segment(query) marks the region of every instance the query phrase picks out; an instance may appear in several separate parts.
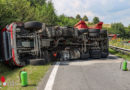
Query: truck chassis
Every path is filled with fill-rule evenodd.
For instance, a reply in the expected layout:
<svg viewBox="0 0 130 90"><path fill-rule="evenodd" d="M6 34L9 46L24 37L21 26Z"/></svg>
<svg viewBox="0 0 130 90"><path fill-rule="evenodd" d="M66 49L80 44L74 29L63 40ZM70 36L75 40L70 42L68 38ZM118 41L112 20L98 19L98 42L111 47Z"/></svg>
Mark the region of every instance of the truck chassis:
<svg viewBox="0 0 130 90"><path fill-rule="evenodd" d="M39 64L44 64L50 61L61 60L61 61L65 60L80 59L97 58L95 59L103 58L107 58L108 54L109 54L108 47L108 37L107 30L103 30L100 28L85 28L80 30L76 28L70 27L47 26L46 27L45 23L41 23L36 21L29 21L31 22L21 23L16 23L16 22L6 26L1 32L0 39L1 46L0 50L1 54L0 57L0 61L6 62L8 64L12 66L20 66L18 67L24 66L28 64L36 65Z"/></svg>

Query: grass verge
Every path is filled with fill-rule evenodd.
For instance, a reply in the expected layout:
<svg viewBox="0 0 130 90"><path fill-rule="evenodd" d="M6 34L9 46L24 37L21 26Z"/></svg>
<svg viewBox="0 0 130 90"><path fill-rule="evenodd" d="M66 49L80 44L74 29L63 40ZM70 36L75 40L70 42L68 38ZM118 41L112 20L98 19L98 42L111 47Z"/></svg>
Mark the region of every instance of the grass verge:
<svg viewBox="0 0 130 90"><path fill-rule="evenodd" d="M36 87L38 83L43 77L46 73L51 65L49 63L48 65L34 66L29 65L21 68L18 68L12 69L0 63L0 77L3 76L5 76L7 84L7 86L5 87L0 88L0 90L36 90ZM28 75L28 86L26 87L21 87L19 75L20 71L22 70L25 69L27 71Z"/></svg>
<svg viewBox="0 0 130 90"><path fill-rule="evenodd" d="M116 38L118 39L110 40L109 39L109 44L113 46L120 47L121 48L130 49L130 43L128 43L129 39L128 39Z"/></svg>
<svg viewBox="0 0 130 90"><path fill-rule="evenodd" d="M109 51L110 53L122 58L126 60L129 60L130 62L130 56L128 55L123 54L112 49L109 49Z"/></svg>

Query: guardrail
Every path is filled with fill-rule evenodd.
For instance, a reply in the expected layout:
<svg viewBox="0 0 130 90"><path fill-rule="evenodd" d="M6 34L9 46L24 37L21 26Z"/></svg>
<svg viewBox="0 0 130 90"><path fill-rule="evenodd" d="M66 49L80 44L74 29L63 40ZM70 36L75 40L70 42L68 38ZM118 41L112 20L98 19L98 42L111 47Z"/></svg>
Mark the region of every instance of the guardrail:
<svg viewBox="0 0 130 90"><path fill-rule="evenodd" d="M123 54L130 55L130 49L120 48L121 47L111 46L112 45L108 46L112 49L114 49L114 50L119 52Z"/></svg>

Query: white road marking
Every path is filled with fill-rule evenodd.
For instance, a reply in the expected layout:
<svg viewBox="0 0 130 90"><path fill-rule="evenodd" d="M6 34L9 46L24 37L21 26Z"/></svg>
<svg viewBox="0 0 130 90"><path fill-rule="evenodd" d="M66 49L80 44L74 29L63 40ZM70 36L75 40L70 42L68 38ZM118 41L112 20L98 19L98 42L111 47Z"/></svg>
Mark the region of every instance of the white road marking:
<svg viewBox="0 0 130 90"><path fill-rule="evenodd" d="M44 90L52 90L54 82L56 76L56 72L57 73L60 62L56 62L56 63L51 73L45 88Z"/></svg>

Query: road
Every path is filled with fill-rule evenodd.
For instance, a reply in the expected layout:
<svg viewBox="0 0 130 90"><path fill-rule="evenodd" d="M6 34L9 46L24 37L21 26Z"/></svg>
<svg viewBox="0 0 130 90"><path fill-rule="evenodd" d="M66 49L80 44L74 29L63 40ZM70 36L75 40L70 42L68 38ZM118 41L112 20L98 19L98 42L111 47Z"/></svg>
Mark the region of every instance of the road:
<svg viewBox="0 0 130 90"><path fill-rule="evenodd" d="M60 64L58 67L57 66L53 66L55 67L58 69L55 76L52 72L53 70L53 68L48 71L47 75L43 78L39 84L37 89L40 90L77 90L130 90L130 71L124 71L120 70L120 63L121 63L123 59L117 57L113 55L111 55L106 59L100 59L82 60L70 61L60 62ZM130 69L130 64L128 64L128 68ZM51 75L49 74L52 74L51 78L49 80L49 78ZM44 88L47 87L47 84L49 85L48 88ZM53 78L55 79L52 79Z"/></svg>

